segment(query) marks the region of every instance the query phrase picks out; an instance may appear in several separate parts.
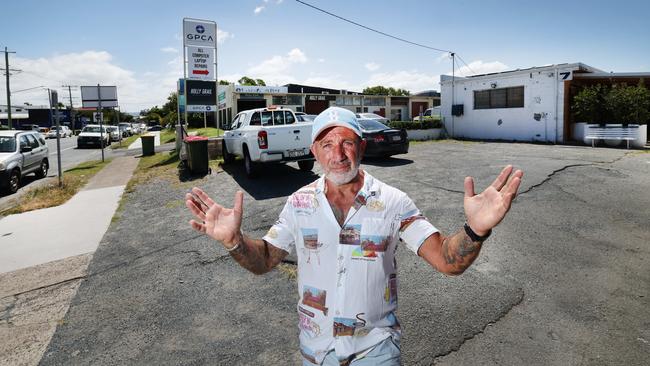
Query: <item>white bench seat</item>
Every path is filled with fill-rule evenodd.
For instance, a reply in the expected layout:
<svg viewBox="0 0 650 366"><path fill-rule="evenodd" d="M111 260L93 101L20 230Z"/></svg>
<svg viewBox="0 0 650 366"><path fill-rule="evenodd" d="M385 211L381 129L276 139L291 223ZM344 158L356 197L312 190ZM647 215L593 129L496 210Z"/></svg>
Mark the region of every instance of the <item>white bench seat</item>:
<svg viewBox="0 0 650 366"><path fill-rule="evenodd" d="M638 125L631 125L626 127L612 126L589 126L584 139L590 139L592 143L593 148L596 140L626 140L628 150L630 142L637 139L639 131Z"/></svg>

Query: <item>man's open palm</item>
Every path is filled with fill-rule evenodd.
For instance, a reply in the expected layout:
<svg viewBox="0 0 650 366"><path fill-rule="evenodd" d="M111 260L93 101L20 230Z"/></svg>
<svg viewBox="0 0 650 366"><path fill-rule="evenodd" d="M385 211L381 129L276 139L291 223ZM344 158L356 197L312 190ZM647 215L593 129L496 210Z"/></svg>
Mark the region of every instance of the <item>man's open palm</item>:
<svg viewBox="0 0 650 366"><path fill-rule="evenodd" d="M475 195L473 178L469 177L465 177L464 186L465 193L464 200L464 208L467 222L471 229L479 235L485 235L487 232L500 223L508 211L520 185L523 173L520 169L512 173L513 167L509 165L503 169L495 181L480 194Z"/></svg>
<svg viewBox="0 0 650 366"><path fill-rule="evenodd" d="M222 242L227 246L234 245L239 239L240 230L242 218L243 192L239 191L236 193L233 208L226 208L214 202L205 192L196 187L191 190L201 199L197 201L190 193L186 194L186 205L199 221L191 220L190 225L196 230L206 234L214 239Z"/></svg>

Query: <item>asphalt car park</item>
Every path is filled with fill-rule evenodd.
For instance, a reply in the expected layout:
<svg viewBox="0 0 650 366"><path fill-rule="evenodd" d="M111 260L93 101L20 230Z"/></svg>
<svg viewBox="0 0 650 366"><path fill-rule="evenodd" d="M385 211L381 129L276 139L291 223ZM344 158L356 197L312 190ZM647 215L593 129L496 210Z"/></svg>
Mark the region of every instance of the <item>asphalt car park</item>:
<svg viewBox="0 0 650 366"><path fill-rule="evenodd" d="M579 365L604 364L637 365L646 363L650 338L650 281L647 219L650 215L650 153L619 149L523 144L440 141L411 144L408 154L365 162L361 166L375 177L406 192L430 221L446 234L456 231L463 225L463 178L473 175L479 192L492 182L502 167L510 163L526 172L518 195L508 216L485 243L477 261L463 276L447 277L437 273L414 254L401 246L397 252L399 287L399 317L403 332L403 364L479 365ZM231 164L223 171L180 184L162 179L148 181L127 194L118 220L113 221L94 256L86 277L39 364L300 364L296 307L298 289L284 269L257 277L240 268L220 245L191 230L182 197L193 184L202 187L218 202L231 207L236 190L245 191L243 229L252 236L261 237L276 220L290 193L316 179L320 170L303 172L294 163L267 167L262 179L251 181L245 177L243 164ZM292 268L292 255L284 266ZM135 221L142 230L132 230Z"/></svg>

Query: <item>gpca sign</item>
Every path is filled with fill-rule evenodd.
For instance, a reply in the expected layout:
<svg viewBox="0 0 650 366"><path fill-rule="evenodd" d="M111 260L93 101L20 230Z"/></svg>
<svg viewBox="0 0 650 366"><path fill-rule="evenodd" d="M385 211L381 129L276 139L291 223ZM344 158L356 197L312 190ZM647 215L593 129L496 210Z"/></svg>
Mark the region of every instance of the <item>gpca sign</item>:
<svg viewBox="0 0 650 366"><path fill-rule="evenodd" d="M189 46L216 47L216 23L208 21L189 19L183 19L183 37L185 46Z"/></svg>

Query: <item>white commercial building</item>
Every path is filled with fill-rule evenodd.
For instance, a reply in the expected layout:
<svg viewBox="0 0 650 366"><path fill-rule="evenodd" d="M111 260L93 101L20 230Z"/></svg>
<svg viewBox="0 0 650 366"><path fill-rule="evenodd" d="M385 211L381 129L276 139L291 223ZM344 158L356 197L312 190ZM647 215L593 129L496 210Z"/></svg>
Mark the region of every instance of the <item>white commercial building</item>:
<svg viewBox="0 0 650 366"><path fill-rule="evenodd" d="M570 122L571 81L585 73L603 75L602 71L581 63L553 65L466 77L441 76L441 111L447 133L455 138L562 143L571 140Z"/></svg>

